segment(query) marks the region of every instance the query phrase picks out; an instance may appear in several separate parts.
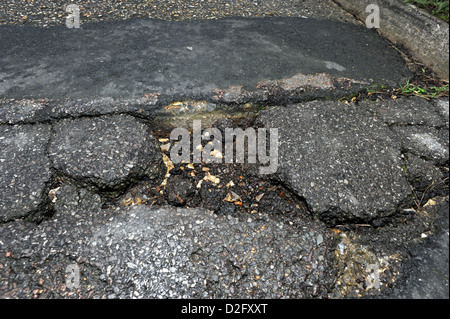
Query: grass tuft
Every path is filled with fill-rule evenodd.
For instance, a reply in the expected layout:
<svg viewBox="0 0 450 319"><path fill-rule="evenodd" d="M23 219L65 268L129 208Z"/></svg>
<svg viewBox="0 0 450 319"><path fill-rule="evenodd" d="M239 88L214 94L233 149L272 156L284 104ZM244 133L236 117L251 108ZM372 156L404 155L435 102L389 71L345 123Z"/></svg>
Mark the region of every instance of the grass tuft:
<svg viewBox="0 0 450 319"><path fill-rule="evenodd" d="M444 96L448 96L449 90L449 84L441 86L432 86L428 88L423 87L418 84L413 84L408 80L406 84L397 90L397 94L405 95L418 96L427 99L432 99L438 97Z"/></svg>

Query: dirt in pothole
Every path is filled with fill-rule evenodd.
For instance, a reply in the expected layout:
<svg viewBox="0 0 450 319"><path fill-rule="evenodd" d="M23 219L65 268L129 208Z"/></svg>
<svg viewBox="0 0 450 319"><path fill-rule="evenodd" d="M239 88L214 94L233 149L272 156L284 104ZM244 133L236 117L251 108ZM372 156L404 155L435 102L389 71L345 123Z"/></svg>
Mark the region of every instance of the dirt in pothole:
<svg viewBox="0 0 450 319"><path fill-rule="evenodd" d="M153 187L143 184L134 187L122 197L120 204L125 206L140 205L148 205L159 206L168 205L189 208L204 208L214 212L219 215L228 215L244 219L251 217L255 219L269 217L278 218L282 221L293 223L296 218L311 218L304 203L293 195L281 185L268 176L258 174L259 166L244 164L171 164L173 167L170 171L163 186Z"/></svg>
<svg viewBox="0 0 450 319"><path fill-rule="evenodd" d="M124 206L144 205L157 206L169 205L178 207L193 208L205 208L218 214L242 218L265 216L280 218L285 221L291 221L298 218L315 218L308 210L305 202L281 184L274 175L263 175L259 173L260 164L230 164L224 163L216 164L203 162L199 164L186 163L174 164L170 159L170 153L167 146L170 141L166 138L159 138L163 153L164 161L167 168L166 178L160 186L152 186L143 182L130 189L115 203ZM440 168L444 179L439 185L430 185L427 181L418 180L411 185L415 195L423 206L431 198L448 195L448 164ZM398 219L394 216L381 224L384 225L398 223ZM219 157L224 156L218 152ZM377 227L381 225L372 224Z"/></svg>

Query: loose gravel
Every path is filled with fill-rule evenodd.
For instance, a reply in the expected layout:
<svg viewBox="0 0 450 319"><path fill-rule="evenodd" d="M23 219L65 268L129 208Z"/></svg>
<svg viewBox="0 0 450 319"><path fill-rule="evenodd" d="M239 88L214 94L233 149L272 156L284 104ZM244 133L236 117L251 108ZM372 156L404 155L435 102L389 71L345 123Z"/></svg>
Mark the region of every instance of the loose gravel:
<svg viewBox="0 0 450 319"><path fill-rule="evenodd" d="M245 17L264 17L277 16L330 18L345 22L358 23L354 18L332 2L327 0L307 0L303 1L291 0L284 1L270 0L180 0L136 0L132 1L110 0L99 1L85 0L76 1L64 0L42 0L38 1L20 0L7 0L0 3L0 24L29 25L47 27L55 25L64 25L68 14L64 11L68 4L74 3L79 5L81 23L115 20L123 20L133 18L154 18L166 20L186 20L217 19L234 16Z"/></svg>

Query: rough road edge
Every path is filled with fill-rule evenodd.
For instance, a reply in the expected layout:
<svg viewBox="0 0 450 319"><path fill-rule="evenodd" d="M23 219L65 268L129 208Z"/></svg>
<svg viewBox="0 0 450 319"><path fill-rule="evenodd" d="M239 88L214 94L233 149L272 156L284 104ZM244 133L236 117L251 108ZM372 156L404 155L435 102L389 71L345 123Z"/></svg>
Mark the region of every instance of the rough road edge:
<svg viewBox="0 0 450 319"><path fill-rule="evenodd" d="M371 12L366 12L367 5L374 4L379 5L380 11L380 24L379 33L394 43L399 44L409 50L412 56L434 71L441 78L448 81L449 77L449 25L445 22L433 16L424 10L420 9L413 5L409 4L405 4L398 0L332 0L364 22Z"/></svg>

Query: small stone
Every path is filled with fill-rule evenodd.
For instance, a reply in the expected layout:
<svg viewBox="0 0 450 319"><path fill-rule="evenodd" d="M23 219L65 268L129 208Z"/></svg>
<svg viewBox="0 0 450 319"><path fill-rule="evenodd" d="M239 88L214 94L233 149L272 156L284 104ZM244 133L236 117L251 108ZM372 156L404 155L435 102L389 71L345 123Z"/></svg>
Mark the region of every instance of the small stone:
<svg viewBox="0 0 450 319"><path fill-rule="evenodd" d="M317 245L319 245L323 243L323 237L320 233L317 237L316 241L317 243Z"/></svg>

